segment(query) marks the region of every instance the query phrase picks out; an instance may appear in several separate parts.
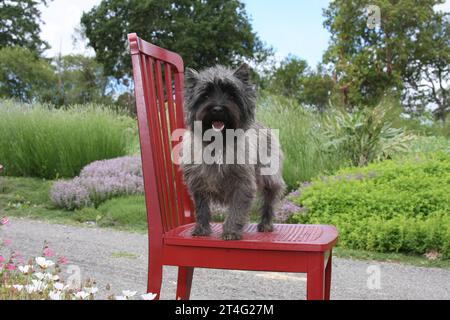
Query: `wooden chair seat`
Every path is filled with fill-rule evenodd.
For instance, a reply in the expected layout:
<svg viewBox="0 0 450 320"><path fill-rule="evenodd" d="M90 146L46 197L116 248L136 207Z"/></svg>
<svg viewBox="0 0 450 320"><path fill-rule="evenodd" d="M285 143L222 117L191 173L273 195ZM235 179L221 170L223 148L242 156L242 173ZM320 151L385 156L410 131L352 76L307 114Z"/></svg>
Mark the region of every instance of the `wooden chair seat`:
<svg viewBox="0 0 450 320"><path fill-rule="evenodd" d="M175 245L205 247L229 248L240 249L267 250L298 251L308 251L323 252L331 249L337 241L338 233L334 226L324 225L279 224L274 224L274 231L265 233L257 232L257 224L248 224L243 231L243 239L236 241L224 241L221 239L222 229L222 224L218 223L212 224L212 234L207 237L195 237L191 235L193 229L196 224L191 224L183 225L171 230L164 235L164 243L168 245Z"/></svg>

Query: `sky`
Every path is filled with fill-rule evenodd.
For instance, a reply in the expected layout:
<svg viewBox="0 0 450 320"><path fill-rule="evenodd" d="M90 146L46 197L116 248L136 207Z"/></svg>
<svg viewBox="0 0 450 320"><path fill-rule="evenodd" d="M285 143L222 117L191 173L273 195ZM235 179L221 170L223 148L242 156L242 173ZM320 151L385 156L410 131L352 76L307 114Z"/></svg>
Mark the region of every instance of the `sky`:
<svg viewBox="0 0 450 320"><path fill-rule="evenodd" d="M329 0L243 0L254 29L261 39L276 50L276 57L280 60L289 54L293 54L307 60L310 66L316 66L320 61L329 41L329 35L323 26L322 9L328 6ZM88 11L94 6L99 4L102 0L54 0L46 6L41 6L43 24L41 28L41 37L49 43L52 48L46 51L46 56L56 56L60 51L63 55L73 53L94 54L93 50L81 44L74 46L72 38L74 34L74 30L79 24L83 11ZM446 11L450 12L450 0L439 8Z"/></svg>

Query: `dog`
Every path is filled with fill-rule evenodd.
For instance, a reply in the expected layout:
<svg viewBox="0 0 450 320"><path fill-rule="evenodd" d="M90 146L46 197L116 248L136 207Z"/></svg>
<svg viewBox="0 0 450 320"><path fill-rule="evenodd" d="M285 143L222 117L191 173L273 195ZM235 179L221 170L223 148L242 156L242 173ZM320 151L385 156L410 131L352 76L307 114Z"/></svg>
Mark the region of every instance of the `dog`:
<svg viewBox="0 0 450 320"><path fill-rule="evenodd" d="M258 193L261 197L261 218L256 230L260 232L273 232L273 224L274 208L284 192L285 186L281 173L283 156L277 138L264 126L255 120L256 106L256 91L250 79L251 69L246 63L235 70L218 65L199 72L188 68L185 73L185 118L187 131L183 140L183 151L181 167L186 185L195 204L196 224L192 232L192 236L207 236L211 234L211 204L215 203L228 208L229 213L223 225L222 240L242 240L242 231L248 220L251 207ZM192 156L198 155L214 144L223 147L210 153L217 162L192 162ZM264 149L272 157L273 163L277 162L278 166L269 174L262 174L263 170L267 169L273 164L263 160L259 151ZM238 147L237 138L228 136L228 132L251 132ZM210 139L204 141L209 129ZM242 157L246 160L239 162L237 158ZM196 130L196 125L201 124L200 130Z"/></svg>

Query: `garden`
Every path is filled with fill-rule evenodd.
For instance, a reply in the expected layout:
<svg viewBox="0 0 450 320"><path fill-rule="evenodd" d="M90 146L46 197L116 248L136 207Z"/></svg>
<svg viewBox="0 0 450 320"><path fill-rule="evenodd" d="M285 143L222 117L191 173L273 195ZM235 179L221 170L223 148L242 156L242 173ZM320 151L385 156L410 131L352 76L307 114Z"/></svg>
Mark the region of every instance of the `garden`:
<svg viewBox="0 0 450 320"><path fill-rule="evenodd" d="M438 261L449 259L450 250L450 196L448 192L450 173L450 143L442 127L425 125L418 127L397 115L392 106L384 105L372 110L350 115L336 111L318 115L290 100L266 94L259 99L258 118L273 128L280 128L280 140L286 159L284 165L284 176L289 192L276 211L277 223L312 223L336 225L340 232L339 248L384 253L399 253L432 256ZM142 232L147 230L145 202L136 121L130 117L100 105L76 105L63 110L53 110L47 105L26 105L9 100L1 100L0 135L11 138L0 142L0 154L5 168L0 187L0 202L5 215L117 228ZM220 222L224 217L219 212L214 218ZM256 212L252 216L255 221L258 217Z"/></svg>

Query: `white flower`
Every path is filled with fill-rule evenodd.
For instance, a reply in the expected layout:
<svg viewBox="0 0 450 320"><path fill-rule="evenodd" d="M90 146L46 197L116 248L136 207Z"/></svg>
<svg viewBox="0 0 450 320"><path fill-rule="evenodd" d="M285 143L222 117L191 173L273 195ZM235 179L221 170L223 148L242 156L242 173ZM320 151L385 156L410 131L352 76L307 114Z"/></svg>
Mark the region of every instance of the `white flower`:
<svg viewBox="0 0 450 320"><path fill-rule="evenodd" d="M93 295L97 293L98 292L98 288L96 287L85 287L84 290L88 293Z"/></svg>
<svg viewBox="0 0 450 320"><path fill-rule="evenodd" d="M32 270L32 266L30 265L26 265L24 266L20 266L18 267L19 271L25 274L27 274L30 270L31 268Z"/></svg>
<svg viewBox="0 0 450 320"><path fill-rule="evenodd" d="M36 287L33 285L27 285L26 284L25 289L29 295L30 294L33 293L37 291Z"/></svg>
<svg viewBox="0 0 450 320"><path fill-rule="evenodd" d="M64 284L59 282L55 282L53 285L53 287L57 290L63 290L64 288Z"/></svg>
<svg viewBox="0 0 450 320"><path fill-rule="evenodd" d="M58 275L54 275L50 273L46 273L46 277L48 280L57 281L59 280L59 276Z"/></svg>
<svg viewBox="0 0 450 320"><path fill-rule="evenodd" d="M115 296L115 300L127 300L127 297L125 296Z"/></svg>
<svg viewBox="0 0 450 320"><path fill-rule="evenodd" d="M136 295L137 291L135 291L123 290L122 293L125 297L129 298L130 297L134 297L132 296Z"/></svg>
<svg viewBox="0 0 450 320"><path fill-rule="evenodd" d="M60 291L50 291L48 295L51 300L61 300L62 298L62 292Z"/></svg>
<svg viewBox="0 0 450 320"><path fill-rule="evenodd" d="M37 272L33 274L38 280L42 280L46 277L45 276L44 274L40 272Z"/></svg>
<svg viewBox="0 0 450 320"><path fill-rule="evenodd" d="M47 288L47 284L44 282L40 280L37 280L33 279L32 281L34 288L35 286L35 291L42 291L46 289Z"/></svg>
<svg viewBox="0 0 450 320"><path fill-rule="evenodd" d="M89 297L90 295L90 294L84 291L80 291L74 294L75 298L79 299L83 299L83 300Z"/></svg>
<svg viewBox="0 0 450 320"><path fill-rule="evenodd" d="M142 294L141 297L143 300L154 300L156 298L157 294L151 293L146 293L148 294Z"/></svg>
<svg viewBox="0 0 450 320"><path fill-rule="evenodd" d="M54 265L56 263L52 262L54 261L48 260L44 257L36 257L35 260L38 265L42 268L45 269Z"/></svg>
<svg viewBox="0 0 450 320"><path fill-rule="evenodd" d="M18 285L13 285L13 289L14 288L18 291L20 292L24 287L23 285L17 284Z"/></svg>

